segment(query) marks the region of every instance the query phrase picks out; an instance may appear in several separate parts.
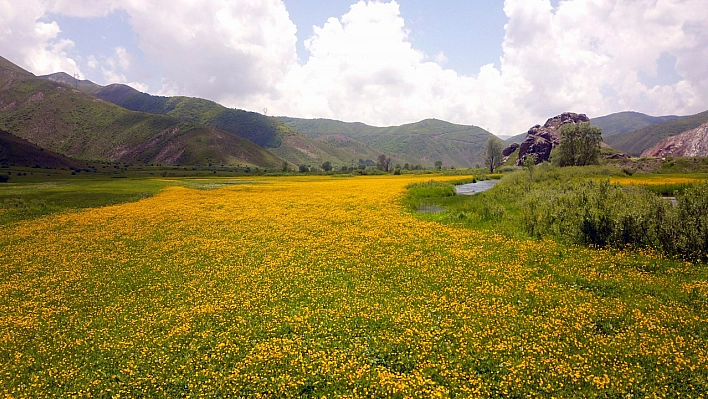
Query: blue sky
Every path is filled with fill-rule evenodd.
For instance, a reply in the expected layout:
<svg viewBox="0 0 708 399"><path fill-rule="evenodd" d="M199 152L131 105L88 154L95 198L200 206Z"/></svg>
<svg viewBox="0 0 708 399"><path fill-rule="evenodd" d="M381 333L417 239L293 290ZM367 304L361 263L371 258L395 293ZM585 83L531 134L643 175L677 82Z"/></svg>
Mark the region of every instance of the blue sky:
<svg viewBox="0 0 708 399"><path fill-rule="evenodd" d="M587 113L590 118L632 109L652 115L691 114L708 110L708 8L703 0L453 0L437 2L418 0L199 0L162 0L140 1L112 0L25 0L0 4L0 55L38 75L61 71L79 75L100 84L123 83L153 94L194 96L210 99L232 107L260 112L265 108L273 115L358 121L379 126L407 123L429 118L480 126L498 135L513 135L564 111Z"/></svg>

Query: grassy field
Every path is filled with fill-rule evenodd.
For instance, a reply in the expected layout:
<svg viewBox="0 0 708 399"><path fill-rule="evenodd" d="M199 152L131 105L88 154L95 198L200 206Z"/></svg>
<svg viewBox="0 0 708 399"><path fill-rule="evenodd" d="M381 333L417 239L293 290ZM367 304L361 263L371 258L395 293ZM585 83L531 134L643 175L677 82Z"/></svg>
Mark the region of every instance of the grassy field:
<svg viewBox="0 0 708 399"><path fill-rule="evenodd" d="M63 208L43 216L2 222L0 230L0 396L16 398L69 397L413 397L704 397L708 389L708 273L705 266L667 260L650 253L604 251L518 238L488 230L473 229L422 219L403 206L406 185L429 181L431 176L334 177L294 177L285 178L197 179L111 179L73 183L77 200L87 194L124 193L121 202L146 196L136 202L79 210ZM0 187L0 196L33 199L32 190L52 190L29 184Z"/></svg>

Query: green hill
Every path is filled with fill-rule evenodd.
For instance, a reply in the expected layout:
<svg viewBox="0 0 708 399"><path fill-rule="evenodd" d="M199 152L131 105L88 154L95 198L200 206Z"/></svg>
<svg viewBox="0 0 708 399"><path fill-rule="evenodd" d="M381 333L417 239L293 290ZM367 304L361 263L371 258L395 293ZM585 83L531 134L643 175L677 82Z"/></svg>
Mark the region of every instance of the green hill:
<svg viewBox="0 0 708 399"><path fill-rule="evenodd" d="M209 100L186 97L169 97L153 96L136 90L124 85L109 85L96 92L97 97L132 110L170 116L185 121L207 125L253 141L275 155L295 164L318 165L327 160L337 164L350 164L352 157L348 152L302 136L299 132L275 118L248 111L228 108Z"/></svg>
<svg viewBox="0 0 708 399"><path fill-rule="evenodd" d="M123 161L146 163L187 164L217 163L226 164L247 164L266 167L278 167L282 161L253 143L234 135L216 129L163 116L131 111L101 100L65 84L36 77L0 57L0 128L13 133L40 147L77 159Z"/></svg>
<svg viewBox="0 0 708 399"><path fill-rule="evenodd" d="M100 90L102 86L88 80L79 80L64 72L61 72L52 74L39 77L67 85L88 93L93 94Z"/></svg>
<svg viewBox="0 0 708 399"><path fill-rule="evenodd" d="M655 145L667 137L674 136L697 127L708 121L708 110L702 113L690 116L680 117L657 124L651 125L631 132L604 137L604 141L614 149L628 153L634 156L638 156L645 150Z"/></svg>
<svg viewBox="0 0 708 399"><path fill-rule="evenodd" d="M431 119L405 125L389 127L375 127L359 123L349 123L325 119L303 119L282 117L281 120L309 137L319 139L339 135L358 141L369 147L397 158L403 160L431 165L438 160L442 160L446 166L467 167L483 162L483 153L484 144L491 134L485 130L475 126L458 125L443 121Z"/></svg>
<svg viewBox="0 0 708 399"><path fill-rule="evenodd" d="M68 158L56 153L44 149L30 142L0 129L0 164L11 166L18 166L48 168L81 168L86 167L81 162Z"/></svg>
<svg viewBox="0 0 708 399"><path fill-rule="evenodd" d="M526 138L528 134L529 133L523 133L518 135L507 138L507 139L503 141L508 145L515 143L519 144L523 142Z"/></svg>
<svg viewBox="0 0 708 399"><path fill-rule="evenodd" d="M679 118L678 116L669 116L655 117L636 112L629 111L627 112L621 112L608 115L591 119L592 124L601 128L602 132L603 138L630 132L644 128L648 126L654 125Z"/></svg>

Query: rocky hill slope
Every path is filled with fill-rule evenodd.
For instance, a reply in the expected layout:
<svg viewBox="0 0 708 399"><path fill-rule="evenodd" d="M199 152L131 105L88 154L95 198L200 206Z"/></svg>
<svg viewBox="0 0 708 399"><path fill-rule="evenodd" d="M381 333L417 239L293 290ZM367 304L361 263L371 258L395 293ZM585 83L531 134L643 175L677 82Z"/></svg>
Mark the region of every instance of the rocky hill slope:
<svg viewBox="0 0 708 399"><path fill-rule="evenodd" d="M698 127L675 136L668 137L656 145L642 152L641 157L666 157L670 156L679 157L708 157L708 122Z"/></svg>
<svg viewBox="0 0 708 399"><path fill-rule="evenodd" d="M708 121L708 111L694 115L681 117L657 124L651 125L635 131L604 137L604 141L613 148L620 151L628 153L634 156L640 156L642 152L656 145L664 139L668 137L677 135L700 126Z"/></svg>
<svg viewBox="0 0 708 399"><path fill-rule="evenodd" d="M216 163L228 165L245 164L267 167L277 167L283 162L254 143L232 134L217 129L164 116L134 112L99 99L63 83L37 77L0 57L0 128L12 133L40 147L74 158L86 160L105 160L144 163L185 164L193 165L197 164Z"/></svg>

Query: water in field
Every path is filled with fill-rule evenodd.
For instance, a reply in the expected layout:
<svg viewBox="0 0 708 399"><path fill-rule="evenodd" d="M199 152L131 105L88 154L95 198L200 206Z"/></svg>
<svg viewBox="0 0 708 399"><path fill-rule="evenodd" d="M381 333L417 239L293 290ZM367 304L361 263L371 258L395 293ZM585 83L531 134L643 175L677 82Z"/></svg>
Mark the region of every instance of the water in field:
<svg viewBox="0 0 708 399"><path fill-rule="evenodd" d="M456 186L455 188L458 195L472 195L486 191L494 187L499 180L485 180L483 181L479 181L474 183L470 183Z"/></svg>

